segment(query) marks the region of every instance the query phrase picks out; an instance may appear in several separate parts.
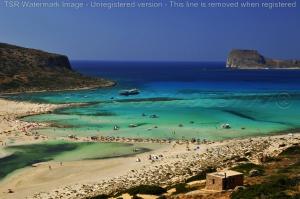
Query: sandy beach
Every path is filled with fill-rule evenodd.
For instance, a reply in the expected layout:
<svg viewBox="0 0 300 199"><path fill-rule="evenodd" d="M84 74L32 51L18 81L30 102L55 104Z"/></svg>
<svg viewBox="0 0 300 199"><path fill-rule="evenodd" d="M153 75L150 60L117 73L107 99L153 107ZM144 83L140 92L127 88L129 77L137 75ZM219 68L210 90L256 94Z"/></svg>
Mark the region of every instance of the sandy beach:
<svg viewBox="0 0 300 199"><path fill-rule="evenodd" d="M209 167L215 167L221 169L227 168L233 166L245 158L252 162L259 163L265 158L270 156L272 157L277 155L283 150L291 145L300 143L300 134L285 135L266 137L261 137L238 140L239 139L200 145L200 149L196 149L196 145L189 144L190 149L188 152L186 144L178 145L170 145L160 150L151 152L160 157L153 162L148 160L147 154L142 154L141 159L142 163L135 163L135 158L124 159L124 164L121 159L118 160L122 167L115 167L117 174L120 168L122 168L123 174L127 171L125 175L105 176L105 179L101 178L96 178L97 182L90 179L90 183L76 183L48 192L36 194L31 198L83 198L97 194L109 194L124 190L133 186L145 184L158 184L161 186L165 186L183 182L188 178L204 170ZM105 163L114 165L111 159Z"/></svg>
<svg viewBox="0 0 300 199"><path fill-rule="evenodd" d="M153 151L132 157L115 158L99 160L66 162L62 165L58 162L47 162L39 164L35 167L23 169L11 175L0 183L0 194L6 198L39 198L84 198L96 194L108 194L123 190L132 186L143 184L157 184L164 186L181 182L208 167L216 167L221 169L233 166L245 157L252 162L258 163L265 157L272 157L277 155L283 150L291 145L300 143L300 134L293 135L284 135L231 140L200 145L200 149L196 149L197 145L189 144L190 149L188 152L186 144L166 144L160 148ZM152 154L158 155L158 159L152 161L147 158ZM12 189L15 193L8 193L7 189ZM141 159L141 162L136 162L137 157ZM48 167L50 164L52 167L51 172Z"/></svg>
<svg viewBox="0 0 300 199"><path fill-rule="evenodd" d="M60 105L42 104L38 104L26 102L22 102L12 101L0 98L0 145L3 146L10 144L24 143L28 142L44 140L48 138L34 133L34 129L36 128L45 126L45 124L26 122L19 119L19 118L24 116L40 114L50 112L58 108L64 107L68 105ZM1 147L0 149L0 158L1 156Z"/></svg>
<svg viewBox="0 0 300 199"><path fill-rule="evenodd" d="M209 167L215 167L221 169L230 167L245 159L255 163L260 163L264 158L276 156L283 150L290 146L300 143L300 134L279 135L240 139L235 139L218 142L197 143L183 142L185 141L159 144L153 144L141 141L140 144L153 149L152 151L133 156L96 160L73 161L60 163L52 161L37 164L33 167L28 167L14 172L0 182L0 198L14 199L23 198L69 198L83 198L97 194L109 194L126 189L133 186L143 184L158 184L161 186L166 186L181 182ZM45 124L30 123L21 121L17 118L25 115L38 114L50 111L60 107L60 105L35 104L24 102L16 102L0 99L0 115L1 119L0 126L1 130L0 135L0 157L7 155L3 150L4 145L19 144L23 144L42 141L48 138L33 133L35 128L43 126ZM8 193L9 189L13 190L13 193ZM88 141L83 138L78 141ZM150 155L155 158L149 160ZM140 162L136 161L139 157Z"/></svg>

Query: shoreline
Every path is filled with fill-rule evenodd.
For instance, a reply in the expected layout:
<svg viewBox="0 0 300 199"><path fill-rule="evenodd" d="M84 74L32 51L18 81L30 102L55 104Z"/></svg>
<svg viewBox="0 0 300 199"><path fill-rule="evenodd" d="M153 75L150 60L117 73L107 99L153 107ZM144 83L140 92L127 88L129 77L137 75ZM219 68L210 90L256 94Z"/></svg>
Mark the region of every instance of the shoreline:
<svg viewBox="0 0 300 199"><path fill-rule="evenodd" d="M300 133L292 135L281 135L234 140L230 140L199 145L195 144L161 144L161 148L148 152L128 157L122 157L98 160L89 160L64 162L62 167L59 163L53 161L40 163L37 167L27 168L21 170L10 176L0 183L0 192L7 198L21 198L26 195L29 198L41 199L48 198L64 198L71 199L84 198L100 194L109 194L116 193L134 186L145 184L156 184L164 187L183 182L197 173L205 171L209 166L220 170L234 166L245 159L253 163L260 164L266 157L275 157L283 150L291 146L300 144ZM153 154L157 155L159 158L155 160L149 160L148 157ZM12 189L14 193L8 193L7 189ZM48 165L52 165L52 170L49 172ZM137 158L141 158L141 162L136 161ZM201 148L197 149L198 145Z"/></svg>
<svg viewBox="0 0 300 199"><path fill-rule="evenodd" d="M117 82L108 80L110 82L106 84L101 86L96 86L82 87L66 89L62 89L46 90L29 91L11 92L1 92L0 95L0 100L3 95L13 95L18 94L35 93L52 92L70 91L76 91L87 90L102 89L109 88L113 87L117 85Z"/></svg>
<svg viewBox="0 0 300 199"><path fill-rule="evenodd" d="M35 136L40 136L44 138L40 140L35 137L35 141L45 141L46 135L32 134L32 130L47 127L53 125L50 123L46 123L30 122L22 121L22 118L29 116L40 115L50 113L55 113L55 111L62 109L73 107L87 106L94 103L100 103L98 102L76 103L50 104L32 102L30 101L21 101L10 99L0 97L0 118L1 119L0 126L0 143L2 142L3 147L3 143L2 139L4 133L4 138L6 133L16 133L22 129L28 127L28 128L23 131L26 137ZM244 136L235 138L228 138L220 140L193 140L192 138L184 139L153 138L133 137L105 136L96 136L80 137L75 135L71 135L67 137L57 137L57 139L68 141L81 142L106 142L129 143L167 143L169 144L174 141L177 143L192 143L204 144L218 142L222 142L230 140L236 140L259 137L265 137L272 136L283 135L300 132L300 128L293 128L289 129L270 132L269 134L253 135ZM8 128L5 131L5 127ZM8 135L9 138L11 135Z"/></svg>
<svg viewBox="0 0 300 199"><path fill-rule="evenodd" d="M69 186L76 186L77 183L88 184L91 182L96 182L100 179L104 180L111 178L115 178L126 174L129 168L134 169L141 169L147 165L146 162L136 163L136 156L144 159L151 154L161 151L168 146L162 145L161 146L155 145L151 150L142 153L118 157L86 160L66 161L61 167L60 162L55 161L43 162L37 164L32 167L28 167L15 171L0 181L0 197L16 199L28 197L29 198L34 198L33 194L41 193L41 192L45 193L60 187ZM8 189L12 189L15 193L13 194L8 193ZM51 171L49 171L49 165L51 165Z"/></svg>
<svg viewBox="0 0 300 199"><path fill-rule="evenodd" d="M34 129L47 126L47 124L34 122L26 122L19 119L26 116L42 114L52 112L57 109L70 106L70 104L57 105L51 104L40 104L28 102L23 102L4 99L0 97L0 146L5 146L13 141L16 142L25 143L29 141L42 141L47 139L47 136L36 134L31 131Z"/></svg>
<svg viewBox="0 0 300 199"><path fill-rule="evenodd" d="M73 107L82 106L86 106L97 102L79 103L49 104L43 103L39 103L28 101L21 101L10 99L0 97L0 119L1 119L0 126L0 146L5 146L3 138L19 138L20 136L24 139L19 144L26 144L30 140L35 142L48 140L48 136L35 133L32 132L32 130L46 127L51 126L51 123L47 123L29 122L22 121L22 118L29 116L40 115L54 112L58 110ZM191 138L187 139L178 139L156 138L131 137L101 136L80 137L75 135L73 136L71 135L67 137L57 137L56 139L67 141L80 142L106 142L129 143L152 143L169 144L172 142L181 143L190 143L205 144L217 142L224 142L230 140L236 140L259 137L265 137L272 136L283 135L300 132L300 128L290 128L292 129L281 130L268 133L270 134L252 135L234 138L228 138L220 140L194 140L193 142ZM23 130L23 135L17 132ZM11 136L14 132L15 136ZM16 113L13 111L17 109Z"/></svg>
<svg viewBox="0 0 300 199"><path fill-rule="evenodd" d="M11 198L24 198L24 196L37 199L44 198L53 198L57 197L66 198L83 198L97 194L110 194L140 184L158 184L162 186L166 186L181 182L211 166L218 168L227 168L238 163L238 159L245 158L252 162L259 163L263 157L272 157L278 155L280 151L294 144L300 144L300 136L299 132L296 128L294 134L281 132L277 134L252 136L244 138L233 138L220 141L211 141L190 143L190 140L172 140L172 141L156 139L147 139L125 138L119 141L123 143L133 143L152 146L159 144L160 147L151 151L133 155L126 157L117 157L95 160L83 160L64 162L62 167L59 163L54 161L39 163L37 167L29 167L18 170L7 177L0 182L0 197ZM38 104L27 102L14 101L0 98L0 128L5 130L0 132L0 157L1 151L6 145L25 144L30 144L49 140L48 137L33 134L32 130L36 128L41 128L46 126L45 124L24 122L19 120L21 116L25 117L29 114L40 114L78 104L64 104L60 105L50 104ZM78 137L78 139L62 138L55 138L73 142L97 142L99 138L85 137ZM149 156L154 154L160 157L156 160L149 160ZM113 142L111 137L103 137L103 142ZM34 125L21 133L17 131L23 128L28 127L28 125ZM7 189L12 189L15 193L8 193ZM3 140L11 140L3 145ZM137 157L141 159L141 163L136 161ZM49 172L49 164L53 169ZM147 140L151 142L145 142Z"/></svg>

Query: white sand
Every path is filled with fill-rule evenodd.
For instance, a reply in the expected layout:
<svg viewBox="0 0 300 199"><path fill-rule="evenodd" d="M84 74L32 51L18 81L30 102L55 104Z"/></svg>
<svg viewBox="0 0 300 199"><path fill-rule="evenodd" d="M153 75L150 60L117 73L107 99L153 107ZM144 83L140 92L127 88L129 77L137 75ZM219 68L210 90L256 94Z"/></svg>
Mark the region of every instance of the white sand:
<svg viewBox="0 0 300 199"><path fill-rule="evenodd" d="M229 167L235 164L237 159L245 157L253 162L258 162L261 157L277 155L281 151L287 147L300 142L300 133L293 136L284 135L268 137L259 137L250 139L236 140L231 140L213 143L201 146L200 150L196 150L186 151L186 144L177 145L174 149L171 144L151 152L142 154L136 156L141 159L141 163L136 162L136 157L116 158L101 160L65 162L62 167L58 162L51 162L43 163L36 167L32 168L23 169L11 175L0 183L0 196L8 199L13 198L24 198L24 196L31 198L81 198L98 193L109 193L136 185L141 184L158 184L162 186L180 182L195 174L208 166L216 166L220 168L224 168ZM149 154L164 155L154 162L148 160ZM8 194L7 189L12 189L15 193ZM283 148L278 146L285 143ZM191 148L197 147L190 144ZM49 165L53 167L49 171ZM244 155L249 152L249 155Z"/></svg>
<svg viewBox="0 0 300 199"><path fill-rule="evenodd" d="M23 197L33 195L33 193L44 192L64 186L78 184L78 183L82 184L86 183L88 184L124 175L130 170L134 169L138 170L151 163L150 161L146 161L149 155L154 152L140 154L135 157L125 157L97 160L74 161L70 162L63 162L61 167L60 162L49 162L41 163L36 167L29 167L25 169L22 169L10 175L0 182L0 199L1 195L7 199L12 198L25 198ZM169 147L165 145L162 148L155 150L155 153L161 153ZM16 192L12 194L7 193L8 189L12 189ZM136 157L142 158L142 162L136 162ZM51 165L51 170L49 169L49 165Z"/></svg>
<svg viewBox="0 0 300 199"><path fill-rule="evenodd" d="M22 121L17 118L28 115L33 115L48 112L53 110L57 108L66 106L68 105L57 105L41 104L37 104L26 102L19 102L11 101L3 99L0 99L0 158L1 156L1 146L12 144L12 141L17 143L19 142L23 143L27 141L28 142L36 140L46 139L45 136L36 135L31 131L38 127L45 126L44 124L32 123Z"/></svg>

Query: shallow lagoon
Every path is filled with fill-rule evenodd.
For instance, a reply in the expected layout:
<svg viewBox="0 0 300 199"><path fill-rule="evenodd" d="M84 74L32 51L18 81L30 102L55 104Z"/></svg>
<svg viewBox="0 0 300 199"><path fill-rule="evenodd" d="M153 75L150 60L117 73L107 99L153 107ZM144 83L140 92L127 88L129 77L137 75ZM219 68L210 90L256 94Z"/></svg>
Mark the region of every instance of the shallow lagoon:
<svg viewBox="0 0 300 199"><path fill-rule="evenodd" d="M39 130L38 132L50 136L56 137L66 136L72 134L80 136L102 136L156 138L174 139L191 138L218 140L229 138L259 135L273 133L299 128L300 108L300 95L296 93L290 93L288 104L280 104L277 98L280 93L238 93L220 93L212 95L204 93L196 94L185 94L185 96L173 96L154 98L130 98L121 101L116 95L113 100L105 100L83 106L58 110L54 113L24 118L27 121L35 121L51 123L53 126L49 128ZM224 129L220 126L225 123L229 123L232 129ZM113 130L114 125L118 125L121 128L117 131ZM158 118L149 118L153 114L158 115ZM138 127L134 128L128 126L135 123Z"/></svg>
<svg viewBox="0 0 300 199"><path fill-rule="evenodd" d="M140 145L129 144L121 143L109 143L75 142L52 141L48 142L37 144L10 146L4 149L11 155L0 159L0 180L6 176L10 173L17 170L31 165L37 163L41 162L54 161L60 162L82 160L99 159L116 157L132 155L148 151L153 147L158 147L156 146L147 146L147 148ZM139 149L136 151L132 150L134 149Z"/></svg>

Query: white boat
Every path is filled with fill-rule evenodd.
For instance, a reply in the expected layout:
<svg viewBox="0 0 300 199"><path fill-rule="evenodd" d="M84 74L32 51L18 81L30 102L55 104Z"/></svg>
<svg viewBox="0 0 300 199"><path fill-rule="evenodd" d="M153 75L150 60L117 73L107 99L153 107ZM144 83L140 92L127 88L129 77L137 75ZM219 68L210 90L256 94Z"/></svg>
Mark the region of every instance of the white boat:
<svg viewBox="0 0 300 199"><path fill-rule="evenodd" d="M120 127L116 125L115 125L113 129L114 130L119 130Z"/></svg>
<svg viewBox="0 0 300 199"><path fill-rule="evenodd" d="M127 96L132 95L137 95L141 92L137 89L130 89L128 90L123 90L118 93L121 95Z"/></svg>
<svg viewBox="0 0 300 199"><path fill-rule="evenodd" d="M224 129L230 129L231 128L230 124L226 123L227 124L223 124L220 126Z"/></svg>
<svg viewBox="0 0 300 199"><path fill-rule="evenodd" d="M138 125L136 124L130 124L129 127L132 128L138 127Z"/></svg>

